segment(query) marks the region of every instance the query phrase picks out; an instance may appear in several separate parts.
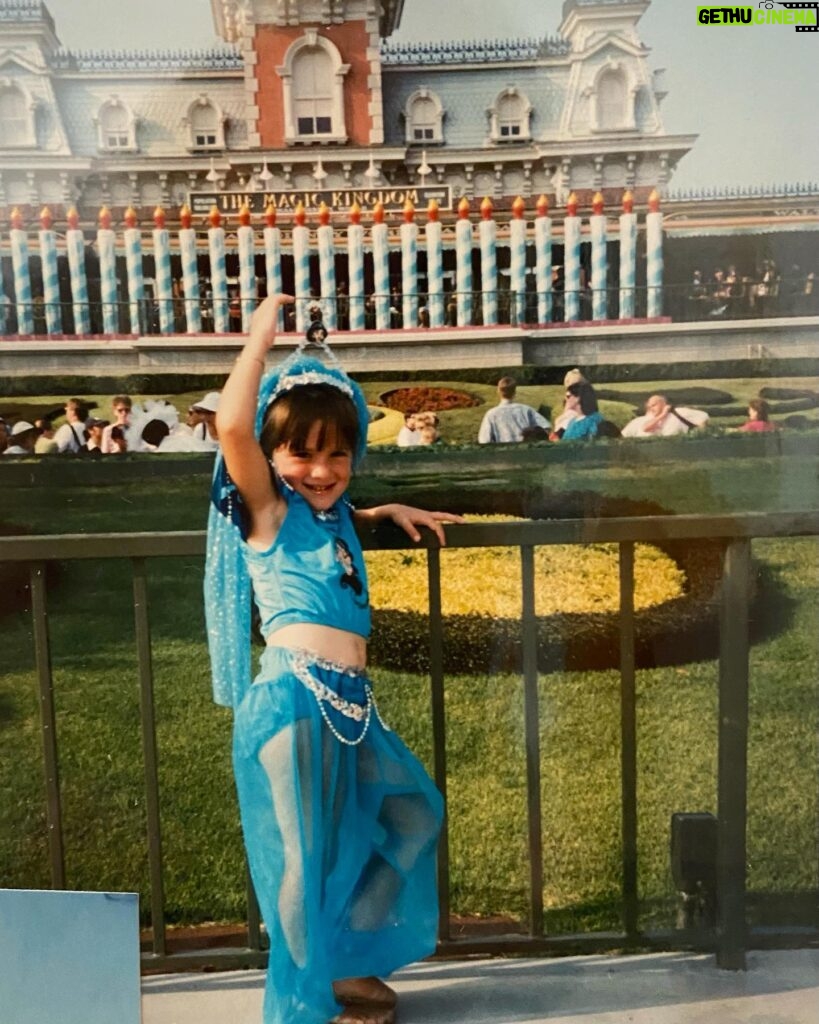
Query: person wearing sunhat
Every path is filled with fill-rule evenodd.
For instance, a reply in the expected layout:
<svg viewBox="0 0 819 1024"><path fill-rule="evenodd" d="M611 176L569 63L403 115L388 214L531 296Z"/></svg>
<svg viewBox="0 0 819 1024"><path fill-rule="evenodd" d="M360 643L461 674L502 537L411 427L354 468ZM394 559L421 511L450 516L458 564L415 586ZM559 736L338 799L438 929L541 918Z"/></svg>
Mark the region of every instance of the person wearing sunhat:
<svg viewBox="0 0 819 1024"><path fill-rule="evenodd" d="M2 454L9 455L34 455L34 448L37 436L37 428L27 421L21 420L13 425L9 434L10 443Z"/></svg>
<svg viewBox="0 0 819 1024"><path fill-rule="evenodd" d="M208 392L199 402L192 405L192 410L201 417L201 421L193 429L193 436L198 440L208 442L213 450L217 450L219 446L218 434L216 424L216 415L219 406L220 392Z"/></svg>

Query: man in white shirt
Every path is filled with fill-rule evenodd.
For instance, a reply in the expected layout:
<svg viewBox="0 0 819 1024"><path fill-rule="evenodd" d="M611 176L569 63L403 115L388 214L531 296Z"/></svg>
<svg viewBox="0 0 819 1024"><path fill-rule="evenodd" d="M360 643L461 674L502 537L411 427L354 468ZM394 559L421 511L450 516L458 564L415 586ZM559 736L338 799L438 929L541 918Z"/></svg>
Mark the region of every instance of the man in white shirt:
<svg viewBox="0 0 819 1024"><path fill-rule="evenodd" d="M73 398L68 400L65 406L66 422L57 429L54 438L59 453L76 453L85 443L84 433L86 421L88 417L88 409L81 400Z"/></svg>
<svg viewBox="0 0 819 1024"><path fill-rule="evenodd" d="M399 431L397 437L397 445L401 447L407 447L416 446L421 443L419 431L416 428L415 412L406 412L404 415L404 425Z"/></svg>
<svg viewBox="0 0 819 1024"><path fill-rule="evenodd" d="M486 413L479 428L478 439L479 444L496 443L516 443L524 440L524 431L539 428L545 431L550 427L549 421L529 406L514 401L516 390L516 381L510 377L504 377L498 383L499 404Z"/></svg>
<svg viewBox="0 0 819 1024"><path fill-rule="evenodd" d="M708 414L700 410L672 406L664 394L656 394L649 397L646 403L646 414L635 418L623 428L621 433L623 437L673 436L686 433L690 430L704 426L709 419Z"/></svg>
<svg viewBox="0 0 819 1024"><path fill-rule="evenodd" d="M6 455L34 455L34 448L37 436L37 429L33 424L21 420L14 424L10 431L9 438L10 442L2 454Z"/></svg>

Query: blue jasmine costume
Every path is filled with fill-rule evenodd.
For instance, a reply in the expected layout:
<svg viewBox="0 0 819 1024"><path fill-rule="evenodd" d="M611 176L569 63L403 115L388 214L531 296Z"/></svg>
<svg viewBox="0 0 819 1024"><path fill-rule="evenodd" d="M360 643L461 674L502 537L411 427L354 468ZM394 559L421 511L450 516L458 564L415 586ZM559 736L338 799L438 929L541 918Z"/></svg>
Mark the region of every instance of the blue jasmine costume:
<svg viewBox="0 0 819 1024"><path fill-rule="evenodd" d="M253 549L244 541L241 500L218 455L214 475L205 584L206 612L216 702L234 707L234 768L250 869L271 945L264 1005L264 1024L324 1024L338 1012L331 982L347 977L383 976L434 951L437 920L435 852L443 801L420 763L380 718L367 675L307 652L267 645L252 685L250 663L250 587L259 610L264 637L290 623L319 623L368 637L370 620L366 571L349 504L344 499L327 512L316 513L300 495L279 482L288 509L276 539L267 551ZM344 391L355 402L360 426L356 462L364 454L368 417L363 394L342 370L299 352L262 380L256 419L257 437L269 404L285 391L309 383L329 384Z"/></svg>

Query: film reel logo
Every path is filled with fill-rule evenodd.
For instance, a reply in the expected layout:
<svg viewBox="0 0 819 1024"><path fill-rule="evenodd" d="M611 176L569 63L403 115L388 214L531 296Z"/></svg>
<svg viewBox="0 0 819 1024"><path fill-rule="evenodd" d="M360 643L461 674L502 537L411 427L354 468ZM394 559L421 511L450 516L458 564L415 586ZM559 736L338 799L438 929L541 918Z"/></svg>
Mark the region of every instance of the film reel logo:
<svg viewBox="0 0 819 1024"><path fill-rule="evenodd" d="M814 11L814 24L796 24L794 27L796 32L810 32L815 33L819 31L819 0L813 0L813 2L796 2L776 0L775 3L770 0L763 0L757 4L758 8L772 10L778 8L783 8L789 10L799 11L810 10Z"/></svg>

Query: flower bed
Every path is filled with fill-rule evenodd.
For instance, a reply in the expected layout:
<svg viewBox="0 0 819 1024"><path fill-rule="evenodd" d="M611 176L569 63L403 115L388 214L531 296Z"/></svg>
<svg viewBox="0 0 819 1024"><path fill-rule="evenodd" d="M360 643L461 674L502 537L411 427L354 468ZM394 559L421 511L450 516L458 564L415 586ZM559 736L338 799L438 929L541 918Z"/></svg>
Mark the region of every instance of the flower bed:
<svg viewBox="0 0 819 1024"><path fill-rule="evenodd" d="M432 411L436 412L476 406L482 404L482 399L466 391L444 387L434 387L419 386L394 389L383 393L379 397L380 402L389 408L403 412Z"/></svg>

